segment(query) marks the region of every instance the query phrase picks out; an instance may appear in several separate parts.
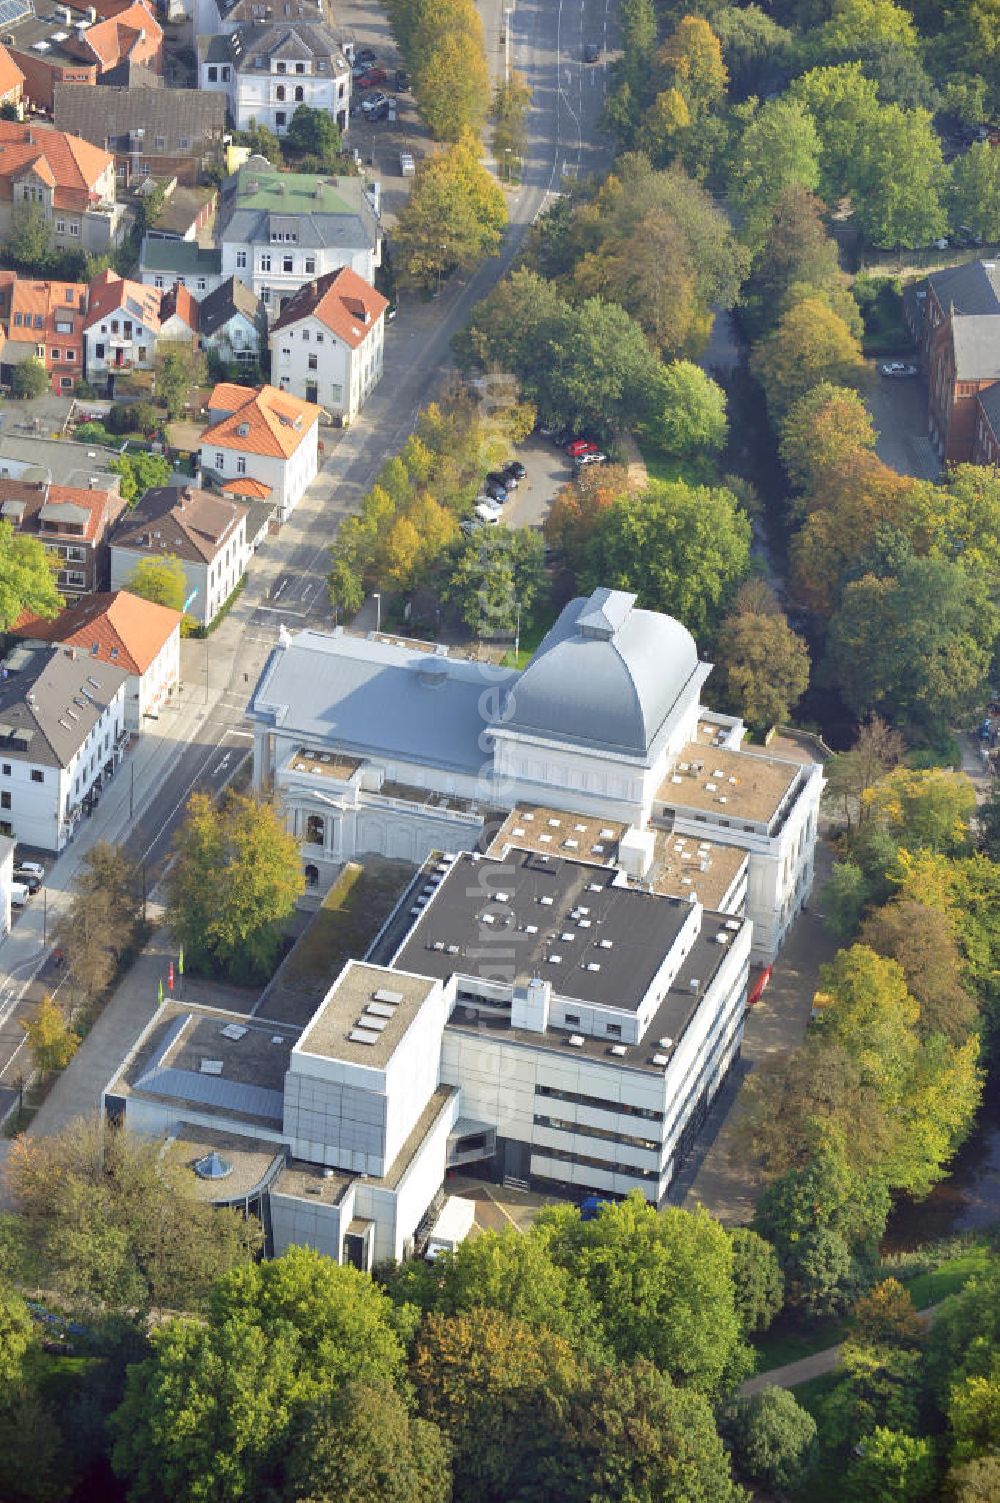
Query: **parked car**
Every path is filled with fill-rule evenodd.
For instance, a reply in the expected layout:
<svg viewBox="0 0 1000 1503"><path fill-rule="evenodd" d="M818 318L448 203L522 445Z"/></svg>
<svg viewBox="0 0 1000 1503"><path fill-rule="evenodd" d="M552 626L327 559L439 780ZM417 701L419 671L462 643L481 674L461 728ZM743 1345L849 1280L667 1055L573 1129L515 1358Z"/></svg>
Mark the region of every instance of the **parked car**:
<svg viewBox="0 0 1000 1503"><path fill-rule="evenodd" d="M26 886L29 890L29 894L34 895L42 885L42 880L36 873L25 868L15 868L13 872L13 880Z"/></svg>
<svg viewBox="0 0 1000 1503"><path fill-rule="evenodd" d="M522 480L526 477L526 468L520 461L514 460L504 466L500 473L505 483L509 484L510 478L518 482Z"/></svg>
<svg viewBox="0 0 1000 1503"><path fill-rule="evenodd" d="M508 499L508 492L507 488L503 483L487 480L484 484L483 489L485 494L494 501L501 504Z"/></svg>
<svg viewBox="0 0 1000 1503"><path fill-rule="evenodd" d="M41 879L45 877L45 869L42 864L31 860L17 862L18 869L32 874Z"/></svg>
<svg viewBox="0 0 1000 1503"><path fill-rule="evenodd" d="M882 363L879 368L881 376L891 378L910 378L918 376L918 367L910 363L894 361Z"/></svg>
<svg viewBox="0 0 1000 1503"><path fill-rule="evenodd" d="M601 451L593 452L588 451L575 457L575 464L581 468L587 465L598 463L602 463L607 461L607 455Z"/></svg>
<svg viewBox="0 0 1000 1503"><path fill-rule="evenodd" d="M495 525L500 521L501 513L499 508L487 502L479 502L474 509L474 515L482 522L488 525Z"/></svg>
<svg viewBox="0 0 1000 1503"><path fill-rule="evenodd" d="M601 49L597 43L586 43L584 50L584 62L588 64L596 63L600 59Z"/></svg>
<svg viewBox="0 0 1000 1503"><path fill-rule="evenodd" d="M387 82L389 76L386 70L380 67L374 66L368 68L356 81L358 89L365 89L378 86Z"/></svg>
<svg viewBox="0 0 1000 1503"><path fill-rule="evenodd" d="M12 907L19 908L26 905L31 894L29 888L24 883L16 882L12 882L10 889L10 899Z"/></svg>
<svg viewBox="0 0 1000 1503"><path fill-rule="evenodd" d="M352 78L357 81L364 77L371 69L374 65L374 60L370 61L356 61L352 69Z"/></svg>
<svg viewBox="0 0 1000 1503"><path fill-rule="evenodd" d="M395 73L394 87L401 92L406 92L409 88L409 80L407 72L403 69L397 69Z"/></svg>
<svg viewBox="0 0 1000 1503"><path fill-rule="evenodd" d="M364 117L370 124L394 118L394 112L389 101L383 97L381 101L368 111L363 108Z"/></svg>
<svg viewBox="0 0 1000 1503"><path fill-rule="evenodd" d="M413 156L409 151L401 150L399 156L400 172L403 177L415 176L415 164Z"/></svg>
<svg viewBox="0 0 1000 1503"><path fill-rule="evenodd" d="M487 473L486 481L502 487L508 492L516 489L518 483L516 477L508 476L504 471L495 471Z"/></svg>
<svg viewBox="0 0 1000 1503"><path fill-rule="evenodd" d="M374 64L376 60L376 52L370 47L362 47L355 52L355 64Z"/></svg>
<svg viewBox="0 0 1000 1503"><path fill-rule="evenodd" d="M388 98L383 91L377 91L363 99L361 106L362 113L369 118L388 105Z"/></svg>
<svg viewBox="0 0 1000 1503"><path fill-rule="evenodd" d="M566 452L572 458L576 458L585 453L594 453L598 452L599 446L594 442L590 440L580 438L571 441L566 446Z"/></svg>

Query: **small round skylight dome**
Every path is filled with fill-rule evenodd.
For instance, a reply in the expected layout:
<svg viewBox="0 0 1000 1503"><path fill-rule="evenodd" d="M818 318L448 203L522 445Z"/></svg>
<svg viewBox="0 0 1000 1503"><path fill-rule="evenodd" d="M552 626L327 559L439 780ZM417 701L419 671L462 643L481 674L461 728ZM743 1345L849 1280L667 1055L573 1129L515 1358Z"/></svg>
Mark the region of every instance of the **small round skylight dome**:
<svg viewBox="0 0 1000 1503"><path fill-rule="evenodd" d="M233 1164L213 1151L194 1163L194 1170L198 1176L206 1180L220 1180L230 1175L233 1170Z"/></svg>

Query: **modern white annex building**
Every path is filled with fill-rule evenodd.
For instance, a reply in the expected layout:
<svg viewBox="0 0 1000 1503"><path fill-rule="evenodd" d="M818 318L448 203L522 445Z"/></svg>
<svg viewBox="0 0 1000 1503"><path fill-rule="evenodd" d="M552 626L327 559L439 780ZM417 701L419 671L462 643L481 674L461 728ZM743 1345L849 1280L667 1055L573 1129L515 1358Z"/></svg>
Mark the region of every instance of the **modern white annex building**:
<svg viewBox="0 0 1000 1503"><path fill-rule="evenodd" d="M482 843L483 832L521 804L575 812L621 828L621 860L640 882L702 899L702 889L717 885L725 849L738 864L748 857L745 881L729 907L753 919L753 958L770 962L811 887L822 769L743 748L743 722L703 708L699 695L712 666L699 660L693 637L674 619L637 608L633 595L603 589L568 604L524 671L503 670L395 639L312 632L285 634L265 667L249 708L255 724L255 787L273 788L300 840L308 879L322 890L344 860L370 852L422 861L431 850L462 851ZM551 842L554 854L575 855L574 834L566 828Z"/></svg>
<svg viewBox="0 0 1000 1503"><path fill-rule="evenodd" d="M360 1267L416 1251L432 1221L448 1171L475 1164L477 1172L573 1194L640 1192L657 1205L740 1048L745 1009L751 924L706 910L700 902L652 894L627 883L617 870L505 845L498 856L468 855L441 860L418 899L386 965L351 960L301 1028L253 1016L169 1003L161 1009L103 1095L106 1115L166 1141L204 1198L260 1211L272 1253L303 1242Z"/></svg>

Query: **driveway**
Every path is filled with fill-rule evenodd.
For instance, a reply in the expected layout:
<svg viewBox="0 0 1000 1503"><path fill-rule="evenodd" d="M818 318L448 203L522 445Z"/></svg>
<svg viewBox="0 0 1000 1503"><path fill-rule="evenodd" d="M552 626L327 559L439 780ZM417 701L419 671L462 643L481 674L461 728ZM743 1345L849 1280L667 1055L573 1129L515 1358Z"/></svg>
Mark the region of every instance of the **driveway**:
<svg viewBox="0 0 1000 1503"><path fill-rule="evenodd" d="M878 362L871 362L872 379L868 401L878 434L877 449L880 458L897 473L927 480L937 480L941 472L941 464L928 436L927 425L928 393L926 378L893 379L878 375Z"/></svg>
<svg viewBox="0 0 1000 1503"><path fill-rule="evenodd" d="M573 467L565 454L555 445L538 435L532 435L516 450L516 456L525 466L527 474L504 507L502 521L511 528L541 528L555 497L563 486L574 477Z"/></svg>

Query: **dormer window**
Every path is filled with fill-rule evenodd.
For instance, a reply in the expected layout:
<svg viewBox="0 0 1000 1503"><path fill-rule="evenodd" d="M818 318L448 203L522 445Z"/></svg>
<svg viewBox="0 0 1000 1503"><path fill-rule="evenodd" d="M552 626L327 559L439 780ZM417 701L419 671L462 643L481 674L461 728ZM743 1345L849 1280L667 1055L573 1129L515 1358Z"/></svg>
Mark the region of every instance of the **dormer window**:
<svg viewBox="0 0 1000 1503"><path fill-rule="evenodd" d="M276 62L276 72L280 75L284 75L286 72L286 65L283 61Z"/></svg>

